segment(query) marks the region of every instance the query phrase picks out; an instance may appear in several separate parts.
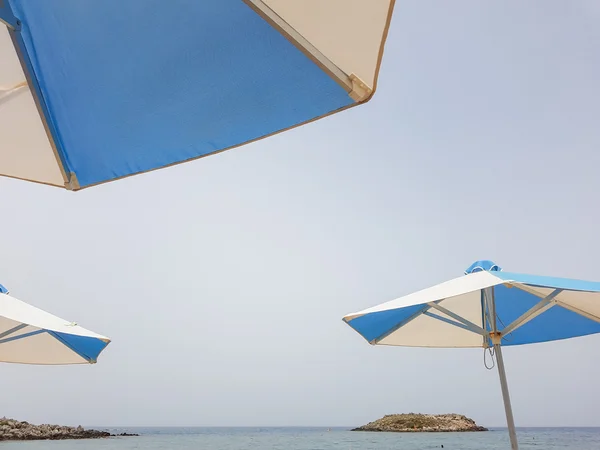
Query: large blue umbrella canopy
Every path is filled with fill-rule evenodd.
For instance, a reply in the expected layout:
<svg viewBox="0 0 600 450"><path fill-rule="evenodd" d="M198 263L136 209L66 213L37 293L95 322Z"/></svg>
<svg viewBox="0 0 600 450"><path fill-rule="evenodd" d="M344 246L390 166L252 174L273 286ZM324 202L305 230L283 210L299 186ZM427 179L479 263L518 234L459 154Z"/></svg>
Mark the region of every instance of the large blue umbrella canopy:
<svg viewBox="0 0 600 450"><path fill-rule="evenodd" d="M546 342L600 333L600 283L580 280L506 272L493 262L485 260L475 262L465 272L463 276L368 309L346 315L343 320L371 344L381 345L450 348L486 348L494 351L500 375L511 440L512 449L518 448L503 360L501 347Z"/></svg>
<svg viewBox="0 0 600 450"><path fill-rule="evenodd" d="M0 8L0 42L0 174L76 190L206 156L236 147L366 102L373 96L394 0L305 0L296 2L284 0L2 0Z"/></svg>

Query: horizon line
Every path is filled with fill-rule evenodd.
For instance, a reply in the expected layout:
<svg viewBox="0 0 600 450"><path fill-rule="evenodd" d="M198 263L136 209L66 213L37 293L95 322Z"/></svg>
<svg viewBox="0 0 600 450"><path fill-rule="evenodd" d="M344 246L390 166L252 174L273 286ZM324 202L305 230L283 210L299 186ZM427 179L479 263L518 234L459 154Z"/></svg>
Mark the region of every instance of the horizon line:
<svg viewBox="0 0 600 450"><path fill-rule="evenodd" d="M84 428L117 428L121 429L128 428L161 428L166 429L189 428L208 429L212 428L231 429L242 429L257 428L274 429L291 428L338 429L349 429L356 428L357 425L348 426L340 425L101 425L83 425ZM536 425L534 426L516 426L517 430L522 429L556 429L565 428L586 429L600 428L600 425ZM488 425L489 431L498 430L507 430L507 425L501 426Z"/></svg>

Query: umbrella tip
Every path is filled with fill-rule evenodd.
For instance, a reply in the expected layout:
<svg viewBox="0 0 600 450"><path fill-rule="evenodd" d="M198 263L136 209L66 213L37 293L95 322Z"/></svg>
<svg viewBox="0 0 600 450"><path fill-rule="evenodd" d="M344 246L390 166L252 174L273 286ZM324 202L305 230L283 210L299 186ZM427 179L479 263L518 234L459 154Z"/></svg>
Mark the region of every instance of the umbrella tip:
<svg viewBox="0 0 600 450"><path fill-rule="evenodd" d="M477 260L467 268L464 273L467 274L484 271L499 271L503 270L496 264L490 260Z"/></svg>

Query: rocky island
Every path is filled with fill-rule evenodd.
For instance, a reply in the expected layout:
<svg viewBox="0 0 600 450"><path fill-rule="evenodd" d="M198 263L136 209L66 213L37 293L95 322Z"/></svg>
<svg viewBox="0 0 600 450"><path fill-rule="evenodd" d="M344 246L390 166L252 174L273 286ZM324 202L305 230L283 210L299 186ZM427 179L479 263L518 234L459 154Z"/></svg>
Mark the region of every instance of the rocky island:
<svg viewBox="0 0 600 450"><path fill-rule="evenodd" d="M387 415L382 418L368 424L352 430L353 431L386 432L465 432L488 431L486 428L479 426L471 419L463 415L455 414L429 415L409 413L411 414L401 414Z"/></svg>
<svg viewBox="0 0 600 450"><path fill-rule="evenodd" d="M83 439L93 439L120 436L138 436L134 434L123 433L118 435L114 435L106 431L90 430L86 430L80 426L76 427L72 427L55 425L34 425L24 422L5 418L0 419L0 441L50 440Z"/></svg>

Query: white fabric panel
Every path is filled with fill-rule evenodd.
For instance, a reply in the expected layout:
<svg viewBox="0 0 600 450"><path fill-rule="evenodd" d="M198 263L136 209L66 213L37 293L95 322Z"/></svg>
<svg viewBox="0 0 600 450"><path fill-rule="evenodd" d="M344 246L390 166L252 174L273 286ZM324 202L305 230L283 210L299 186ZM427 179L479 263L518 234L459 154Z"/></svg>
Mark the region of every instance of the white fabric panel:
<svg viewBox="0 0 600 450"><path fill-rule="evenodd" d="M483 347L483 336L425 315L421 315L400 328L395 332L378 342L379 345L409 346L416 347L467 348ZM451 311L483 328L480 291L475 291L445 300L438 304ZM432 308L430 312L439 316L454 320L445 314Z"/></svg>
<svg viewBox="0 0 600 450"><path fill-rule="evenodd" d="M64 187L64 180L54 153L47 136L32 95L28 88L24 88L10 95L3 96L0 91L0 175L4 175ZM10 89L26 80L6 26L0 23L0 90Z"/></svg>
<svg viewBox="0 0 600 450"><path fill-rule="evenodd" d="M265 3L331 61L348 75L355 74L372 88L374 87L377 66L391 4L390 0L265 0Z"/></svg>
<svg viewBox="0 0 600 450"><path fill-rule="evenodd" d="M401 308L450 298L504 283L504 281L488 272L478 272L453 279L437 285L411 294L379 305L362 311L346 315L344 319L349 320L362 315L375 312Z"/></svg>
<svg viewBox="0 0 600 450"><path fill-rule="evenodd" d="M4 362L47 365L54 364L87 364L87 361L48 333L42 333L36 335L0 344L0 361Z"/></svg>
<svg viewBox="0 0 600 450"><path fill-rule="evenodd" d="M7 294L0 294L0 316L18 324L22 323L27 324L39 329L44 329L74 335L92 337L108 341L108 338L71 323L19 300Z"/></svg>

